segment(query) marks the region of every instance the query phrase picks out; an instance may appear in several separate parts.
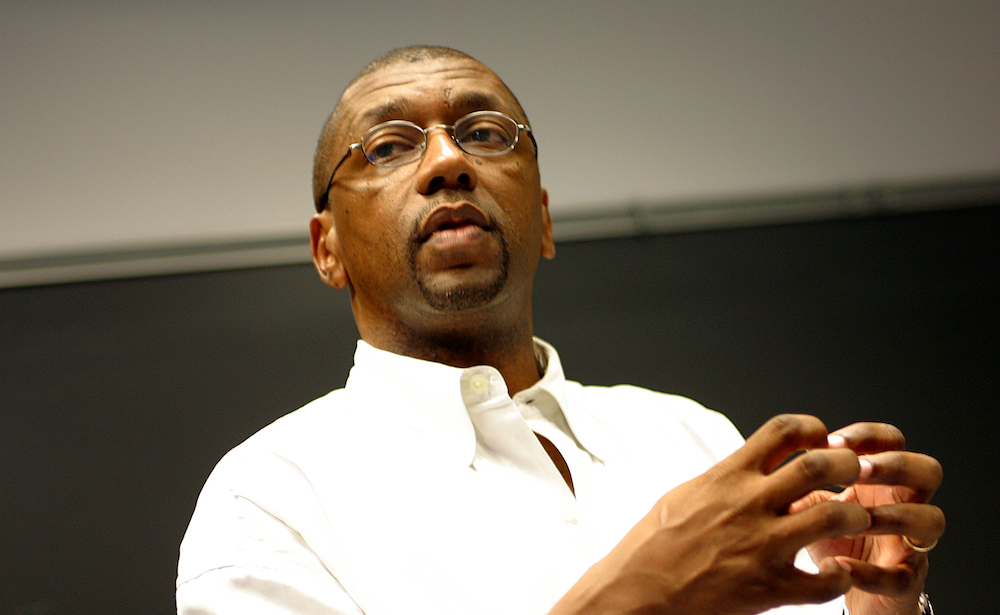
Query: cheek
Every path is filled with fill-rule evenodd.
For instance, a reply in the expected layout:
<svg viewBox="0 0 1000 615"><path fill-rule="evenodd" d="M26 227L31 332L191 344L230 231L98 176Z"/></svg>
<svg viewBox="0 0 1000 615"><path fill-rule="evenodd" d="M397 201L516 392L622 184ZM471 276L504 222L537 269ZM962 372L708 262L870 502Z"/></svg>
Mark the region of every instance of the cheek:
<svg viewBox="0 0 1000 615"><path fill-rule="evenodd" d="M340 240L355 268L364 268L380 275L390 275L406 265L409 261L411 227L394 205L382 201L376 197L363 204L358 204L354 207L344 209L342 215L344 232Z"/></svg>
<svg viewBox="0 0 1000 615"><path fill-rule="evenodd" d="M512 216L525 220L536 218L540 219L541 207L541 188L537 173L530 173L531 169L526 169L519 163L504 170L503 181L499 183L499 192L498 197Z"/></svg>
<svg viewBox="0 0 1000 615"><path fill-rule="evenodd" d="M376 186L371 182L367 182L358 188L355 198L341 206L338 227L347 229L353 236L368 238L378 237L384 235L387 229L391 229L397 214L394 208L392 196L387 191Z"/></svg>

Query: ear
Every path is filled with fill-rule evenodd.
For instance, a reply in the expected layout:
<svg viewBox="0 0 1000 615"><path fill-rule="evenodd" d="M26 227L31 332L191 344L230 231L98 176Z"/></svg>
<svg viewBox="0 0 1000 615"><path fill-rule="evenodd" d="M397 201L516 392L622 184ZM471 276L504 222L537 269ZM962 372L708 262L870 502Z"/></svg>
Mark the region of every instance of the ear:
<svg viewBox="0 0 1000 615"><path fill-rule="evenodd" d="M541 201L543 226L542 233L541 256L547 259L551 259L555 257L555 246L553 233L551 216L549 211L548 196L547 190L542 189L542 197Z"/></svg>
<svg viewBox="0 0 1000 615"><path fill-rule="evenodd" d="M340 257L340 248L331 212L329 207L322 212L314 215L310 222L310 228L311 250L314 264L321 278L325 283L333 288L339 289L347 286L349 279L346 269Z"/></svg>

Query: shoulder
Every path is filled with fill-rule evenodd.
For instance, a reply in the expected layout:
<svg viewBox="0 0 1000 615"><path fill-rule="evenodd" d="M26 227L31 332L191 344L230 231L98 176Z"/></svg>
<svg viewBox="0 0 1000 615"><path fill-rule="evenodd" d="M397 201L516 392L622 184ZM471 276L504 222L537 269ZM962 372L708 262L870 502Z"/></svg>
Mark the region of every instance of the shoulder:
<svg viewBox="0 0 1000 615"><path fill-rule="evenodd" d="M233 448L218 461L201 490L184 542L188 562L203 561L213 547L226 554L228 564L239 559L227 551L231 546L250 543L262 532L271 532L274 521L297 529L322 527L325 522L317 487L336 489L342 482L331 468L348 466L353 460L366 467L365 455L372 455L371 450L357 435L358 423L365 420L365 412L353 402L349 391L338 389L278 419Z"/></svg>
<svg viewBox="0 0 1000 615"><path fill-rule="evenodd" d="M300 445L306 436L335 433L341 430L343 426L357 419L359 415L347 389L337 389L277 419L234 448L232 452L254 451Z"/></svg>
<svg viewBox="0 0 1000 615"><path fill-rule="evenodd" d="M302 471L313 447L308 440L321 440L323 432L329 432L337 414L341 414L341 391L335 391L278 419L229 451L215 466L198 496L195 509L181 545L178 582L183 583L205 572L233 567L265 568L271 564L254 559L259 551L255 545L273 542L284 545L287 541L285 524L294 519L301 528L321 526L322 516L307 475ZM282 553L293 552L283 547Z"/></svg>
<svg viewBox="0 0 1000 615"><path fill-rule="evenodd" d="M265 493L285 493L289 489L304 486L312 469L363 454L364 448L357 435L371 430L359 427L366 419L365 414L352 399L352 395L345 389L337 389L277 419L231 449L218 461L203 489L202 499L213 493L230 496L242 496Z"/></svg>

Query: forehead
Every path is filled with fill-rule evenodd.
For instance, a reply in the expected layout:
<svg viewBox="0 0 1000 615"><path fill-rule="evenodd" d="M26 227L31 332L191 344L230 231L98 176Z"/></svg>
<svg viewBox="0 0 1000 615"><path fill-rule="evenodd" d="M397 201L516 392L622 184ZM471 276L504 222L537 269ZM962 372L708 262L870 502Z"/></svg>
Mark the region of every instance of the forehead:
<svg viewBox="0 0 1000 615"><path fill-rule="evenodd" d="M488 68L474 60L459 58L439 58L411 63L407 62L395 63L360 78L345 91L341 101L340 131L356 137L375 124L392 119L405 119L421 124L450 122L471 111L487 109L505 112L521 121L525 120L514 97L498 77Z"/></svg>

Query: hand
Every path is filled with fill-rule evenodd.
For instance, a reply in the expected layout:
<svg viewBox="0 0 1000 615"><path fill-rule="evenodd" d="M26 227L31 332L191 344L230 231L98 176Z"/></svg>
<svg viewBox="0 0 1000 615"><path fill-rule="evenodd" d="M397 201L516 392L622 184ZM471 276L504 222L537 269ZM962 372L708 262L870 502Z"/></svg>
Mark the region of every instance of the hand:
<svg viewBox="0 0 1000 615"><path fill-rule="evenodd" d="M900 538L905 535L916 545L931 545L944 533L945 519L941 510L927 503L941 482L942 468L936 460L925 455L905 451L905 441L901 432L892 425L861 423L833 432L829 439L831 447L852 450L859 454L863 471L855 484L839 494L820 491L814 492L792 505L790 512L799 512L828 501L858 502L868 510L872 518L872 525L861 536L821 541L810 546L809 550L814 559L834 557L851 571L852 588L847 594L848 607L853 615L918 614L917 599L923 589L928 567L927 553L916 552Z"/></svg>
<svg viewBox="0 0 1000 615"><path fill-rule="evenodd" d="M872 525L872 516L862 504L846 498L805 502L801 499L821 488L853 484L862 470L856 453L848 446L829 448L826 427L815 417L786 415L773 418L748 439L744 446L704 474L668 492L604 559L595 564L554 608L551 615L577 613L752 614L785 604L822 603L850 590L854 576L833 557L819 558L819 574L805 573L794 566L795 555L802 547L822 541L830 546L843 537L863 534ZM792 453L802 450L808 451L781 466ZM800 501L799 509L789 513L789 506ZM856 432L848 432L849 442Z"/></svg>

